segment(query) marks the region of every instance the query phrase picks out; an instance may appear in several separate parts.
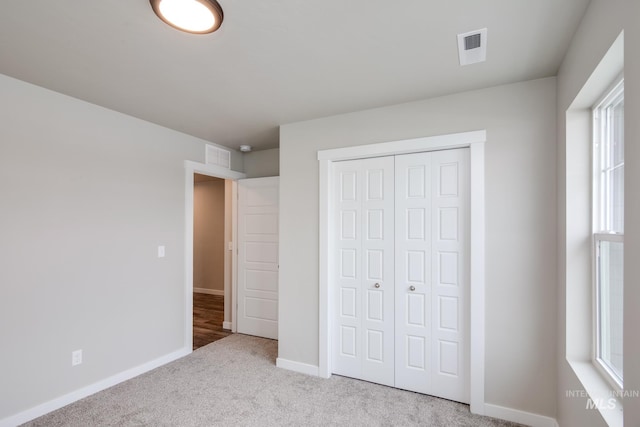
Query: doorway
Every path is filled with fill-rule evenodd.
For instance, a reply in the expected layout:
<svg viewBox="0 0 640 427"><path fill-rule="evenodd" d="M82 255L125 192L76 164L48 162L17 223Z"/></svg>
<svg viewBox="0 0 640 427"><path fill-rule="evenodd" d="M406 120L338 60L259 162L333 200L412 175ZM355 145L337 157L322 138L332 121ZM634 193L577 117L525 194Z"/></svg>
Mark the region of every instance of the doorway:
<svg viewBox="0 0 640 427"><path fill-rule="evenodd" d="M333 373L466 403L469 399L468 374L469 353L468 348L468 148L455 149L344 161L334 164L333 216L335 225L331 233L331 243L335 251L333 336Z"/></svg>
<svg viewBox="0 0 640 427"><path fill-rule="evenodd" d="M231 185L230 181L215 177L194 173L194 185L193 276L193 350L230 335L232 331L224 328L225 310L225 287L230 287L231 268L230 257L227 253L231 239Z"/></svg>
<svg viewBox="0 0 640 427"><path fill-rule="evenodd" d="M226 200L230 205L230 212L231 218L236 218L237 202L237 180L247 177L244 173L234 171L218 166L189 161L185 161L185 271L184 294L184 343L183 347L186 352L193 352L194 272L193 268L194 260L194 178L196 174L223 179L230 188L230 198ZM232 308L232 300L235 301L235 289L236 275L232 272L237 271L236 249L237 229L236 223L232 220L231 227L231 245L225 253L231 259L226 264L232 268L225 268L224 311L223 329L235 332L236 328L235 323L236 312Z"/></svg>
<svg viewBox="0 0 640 427"><path fill-rule="evenodd" d="M470 335L469 346L471 358L469 365L469 398L471 412L481 415L485 413L484 385L485 297L485 259L484 255L485 241L485 220L484 216L485 192L484 146L487 139L486 130L451 134L318 151L319 169L319 250L319 358L318 375L328 379L333 371L333 318L335 297L331 280L337 267L334 258L335 250L332 246L329 237L335 226L335 219L330 215L335 184L332 178L334 165L341 161L469 147L469 211L470 215L469 230L469 331Z"/></svg>

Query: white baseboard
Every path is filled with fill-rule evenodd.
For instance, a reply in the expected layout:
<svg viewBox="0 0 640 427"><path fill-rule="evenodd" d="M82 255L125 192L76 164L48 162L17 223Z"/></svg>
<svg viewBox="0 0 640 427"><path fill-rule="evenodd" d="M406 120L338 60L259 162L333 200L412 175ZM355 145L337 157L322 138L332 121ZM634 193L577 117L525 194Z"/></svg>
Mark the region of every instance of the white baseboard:
<svg viewBox="0 0 640 427"><path fill-rule="evenodd" d="M223 320L223 324L222 328L226 330L232 330L232 322L224 321Z"/></svg>
<svg viewBox="0 0 640 427"><path fill-rule="evenodd" d="M558 427L558 424L556 420L550 417L545 416L513 409L491 404L484 404L485 410L484 415L522 424L533 427Z"/></svg>
<svg viewBox="0 0 640 427"><path fill-rule="evenodd" d="M224 296L224 290L217 290L205 288L199 288L193 287L193 292L197 293L208 294L213 295Z"/></svg>
<svg viewBox="0 0 640 427"><path fill-rule="evenodd" d="M291 361L286 359L278 358L276 360L276 365L277 367L301 373L313 376L319 376L319 370L318 366L311 365L299 362Z"/></svg>
<svg viewBox="0 0 640 427"><path fill-rule="evenodd" d="M192 348L184 348L146 363L130 369L92 384L19 413L0 420L0 427L13 427L27 422L72 403L137 376L190 354L192 352Z"/></svg>

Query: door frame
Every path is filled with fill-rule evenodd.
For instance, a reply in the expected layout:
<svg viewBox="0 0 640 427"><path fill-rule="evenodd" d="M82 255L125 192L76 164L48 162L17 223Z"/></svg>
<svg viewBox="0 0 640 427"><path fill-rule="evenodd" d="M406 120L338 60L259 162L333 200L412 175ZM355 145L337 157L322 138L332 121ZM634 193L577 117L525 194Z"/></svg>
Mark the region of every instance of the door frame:
<svg viewBox="0 0 640 427"><path fill-rule="evenodd" d="M484 387L485 379L485 196L484 147L486 140L486 130L468 132L403 140L318 151L319 169L319 356L318 373L320 377L329 378L332 372L332 330L333 308L331 303L333 295L329 282L336 267L333 261L330 233L334 226L332 218L332 163L338 161L406 154L456 148L470 148L469 160L470 198L469 202L470 218L469 230L470 242L469 275L470 339L469 352L470 356L469 379L471 412L481 415L485 415Z"/></svg>
<svg viewBox="0 0 640 427"><path fill-rule="evenodd" d="M237 201L237 180L245 178L246 174L217 166L190 161L184 161L185 171L185 282L184 286L185 298L185 334L184 345L186 350L191 354L193 346L193 252L194 202L194 173L205 175L232 181L232 203L231 208L233 249L231 253L232 268L231 281L231 290L225 285L225 299L230 297L232 301L236 300L233 294L235 290L237 277ZM236 311L231 303L231 330L235 333L236 323Z"/></svg>

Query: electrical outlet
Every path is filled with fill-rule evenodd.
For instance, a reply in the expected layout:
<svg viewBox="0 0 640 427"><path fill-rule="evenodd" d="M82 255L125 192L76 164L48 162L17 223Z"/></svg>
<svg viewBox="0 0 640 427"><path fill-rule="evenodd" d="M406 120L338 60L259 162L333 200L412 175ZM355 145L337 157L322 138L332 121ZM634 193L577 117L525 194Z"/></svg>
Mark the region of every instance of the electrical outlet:
<svg viewBox="0 0 640 427"><path fill-rule="evenodd" d="M71 359L72 366L76 366L81 364L82 362L82 350L77 350L72 352Z"/></svg>
<svg viewBox="0 0 640 427"><path fill-rule="evenodd" d="M158 258L162 258L165 257L165 246L158 246Z"/></svg>

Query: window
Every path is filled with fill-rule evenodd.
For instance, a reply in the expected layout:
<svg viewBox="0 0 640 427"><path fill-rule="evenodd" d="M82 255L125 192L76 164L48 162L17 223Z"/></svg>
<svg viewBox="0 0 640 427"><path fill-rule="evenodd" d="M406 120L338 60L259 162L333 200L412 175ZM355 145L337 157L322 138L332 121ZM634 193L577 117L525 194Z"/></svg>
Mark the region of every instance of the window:
<svg viewBox="0 0 640 427"><path fill-rule="evenodd" d="M593 221L595 304L595 341L594 362L617 387L622 388L623 378L623 276L624 208L624 84L621 78L593 109L593 135L594 139L593 168Z"/></svg>

